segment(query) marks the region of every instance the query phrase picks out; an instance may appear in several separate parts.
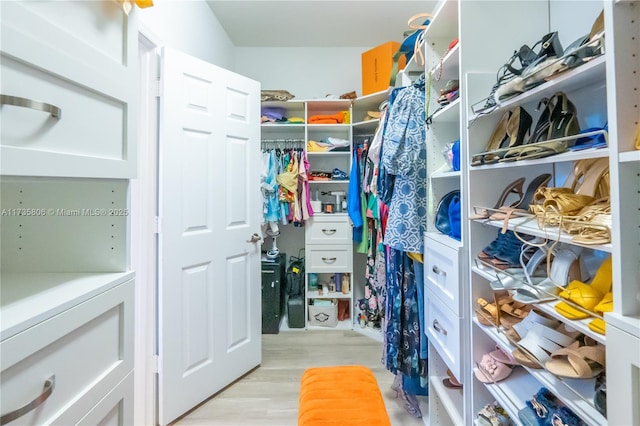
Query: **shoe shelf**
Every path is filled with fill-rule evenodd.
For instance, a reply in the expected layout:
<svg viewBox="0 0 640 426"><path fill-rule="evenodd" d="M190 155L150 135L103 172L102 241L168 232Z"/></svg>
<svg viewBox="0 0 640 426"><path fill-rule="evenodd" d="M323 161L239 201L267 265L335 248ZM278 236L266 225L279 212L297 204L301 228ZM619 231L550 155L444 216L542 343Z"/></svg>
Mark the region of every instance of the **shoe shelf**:
<svg viewBox="0 0 640 426"><path fill-rule="evenodd" d="M557 91L571 92L573 91L602 83L606 81L606 55L602 55L573 70L564 72L557 77L523 93L500 103L498 106L485 112L479 112L469 116L469 123L480 117L499 113L519 105L553 95ZM484 99L475 103L478 105L484 102Z"/></svg>
<svg viewBox="0 0 640 426"><path fill-rule="evenodd" d="M619 154L619 161L622 162L636 162L636 163L640 162L640 150L636 150L638 151L623 152Z"/></svg>
<svg viewBox="0 0 640 426"><path fill-rule="evenodd" d="M572 241L573 236L564 232L560 232L558 227L549 226L544 229L539 228L535 216L528 213L526 216L516 217L512 217L509 221L507 229L523 234L540 237L573 245L606 252L612 253L612 243L605 244L591 245L578 244ZM478 219L473 221L498 228L502 228L504 224L502 220L492 221L494 220Z"/></svg>
<svg viewBox="0 0 640 426"><path fill-rule="evenodd" d="M321 128L325 130L339 130L350 129L351 125L352 124L306 124L307 128L312 129L319 129Z"/></svg>
<svg viewBox="0 0 640 426"><path fill-rule="evenodd" d="M452 123L460 121L460 107L459 109L460 102L460 98L458 98L437 112L433 114L432 119L433 122L443 122Z"/></svg>
<svg viewBox="0 0 640 426"><path fill-rule="evenodd" d="M601 344L606 345L606 336L592 331L588 326L589 322L599 317L595 316L579 320L573 320L563 316L555 310L555 305L563 301L570 304L572 303L558 297L556 300L542 302L533 304L537 309L558 320L564 323L583 334L592 338ZM484 278L488 281L492 281L497 279L496 271L488 266L484 266L481 262L477 261L476 266L472 266L471 270L476 274ZM525 286L529 285L523 281L522 281Z"/></svg>
<svg viewBox="0 0 640 426"><path fill-rule="evenodd" d="M491 394L499 405L505 409L515 424L520 424L518 418L518 411L526 406L525 401L531 399L534 394L540 389L541 385L531 377L525 369L515 366L508 378L496 383L483 383L486 388ZM478 369L474 367L474 373Z"/></svg>
<svg viewBox="0 0 640 426"><path fill-rule="evenodd" d="M601 344L606 345L606 336L593 331L588 327L588 323L597 317L595 316L580 320L572 320L565 317L560 314L555 310L555 305L563 301L561 298L557 300L545 302L534 305L541 311L554 318L558 319L572 328L579 331L583 334L592 338Z"/></svg>
<svg viewBox="0 0 640 426"><path fill-rule="evenodd" d="M606 418L596 410L593 400L595 388L595 379L571 379L561 378L543 369L535 369L524 366L521 367L528 372L532 379L548 389L589 426L601 426L607 424ZM504 350L510 353L515 349L502 332L497 331L496 327L486 326L480 324L475 317L473 319L474 325L482 330ZM534 392L525 399L530 399Z"/></svg>
<svg viewBox="0 0 640 426"><path fill-rule="evenodd" d="M640 316L626 316L620 315L616 313L606 313L605 315L606 323L626 332L633 336L640 338Z"/></svg>
<svg viewBox="0 0 640 426"><path fill-rule="evenodd" d="M310 290L308 289L306 293L306 298L309 299L338 299L342 298L347 299L351 299L351 293L333 292L329 292L321 294L316 290Z"/></svg>
<svg viewBox="0 0 640 426"><path fill-rule="evenodd" d="M429 424L433 425L450 424L460 425L464 424L464 388L448 388L443 384L443 380L448 378L448 367L440 354L432 342L428 342L428 359L429 381Z"/></svg>
<svg viewBox="0 0 640 426"><path fill-rule="evenodd" d="M570 151L566 151L562 153L551 155L547 157L536 159L515 161L498 163L486 165L470 166L469 169L471 172L479 170L496 169L517 167L533 165L548 164L563 162L570 162L579 160L604 157L608 157L610 155L610 151L608 147L604 147L600 148L590 148L582 150ZM557 140L556 139L542 142L542 144ZM527 146L535 146L535 144L530 144Z"/></svg>
<svg viewBox="0 0 640 426"><path fill-rule="evenodd" d="M450 389L445 387L442 380L447 378L447 376L430 376L429 382L430 380L431 389L434 390L454 425L463 425L464 423L461 413L459 411L463 406L463 393L462 389Z"/></svg>

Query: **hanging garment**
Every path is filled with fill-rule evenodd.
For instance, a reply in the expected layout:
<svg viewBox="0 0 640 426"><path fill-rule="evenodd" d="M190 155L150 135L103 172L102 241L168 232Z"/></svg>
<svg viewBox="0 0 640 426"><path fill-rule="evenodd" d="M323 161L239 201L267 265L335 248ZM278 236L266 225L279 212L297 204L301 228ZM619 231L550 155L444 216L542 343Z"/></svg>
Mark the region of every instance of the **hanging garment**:
<svg viewBox="0 0 640 426"><path fill-rule="evenodd" d="M277 174L277 160L275 150L262 151L261 191L263 196L263 223L269 223L277 229L277 223L280 218L279 190L276 178Z"/></svg>
<svg viewBox="0 0 640 426"><path fill-rule="evenodd" d="M426 227L427 184L424 103L424 76L421 76L414 84L398 94L389 113L381 154L381 163L388 174L395 176L391 198L389 202L389 215L384 243L397 250L408 252L424 253L423 237Z"/></svg>
<svg viewBox="0 0 640 426"><path fill-rule="evenodd" d="M420 357L420 351L422 335L419 314L417 283L412 260L403 252L389 248L386 260L386 272L387 296L385 310L386 321L385 336L386 369L395 374L399 372L410 378L427 377L427 359Z"/></svg>
<svg viewBox="0 0 640 426"><path fill-rule="evenodd" d="M347 208L349 216L353 225L353 241L358 243L362 241L362 228L364 223L361 213L360 188L359 180L358 159L357 150L354 150L352 156L352 162L349 181L348 192L347 198L348 196Z"/></svg>
<svg viewBox="0 0 640 426"><path fill-rule="evenodd" d="M299 169L299 183L300 201L302 213L302 220L308 220L314 213L310 201L310 191L308 178L308 174L310 167L306 152L302 151L300 154Z"/></svg>

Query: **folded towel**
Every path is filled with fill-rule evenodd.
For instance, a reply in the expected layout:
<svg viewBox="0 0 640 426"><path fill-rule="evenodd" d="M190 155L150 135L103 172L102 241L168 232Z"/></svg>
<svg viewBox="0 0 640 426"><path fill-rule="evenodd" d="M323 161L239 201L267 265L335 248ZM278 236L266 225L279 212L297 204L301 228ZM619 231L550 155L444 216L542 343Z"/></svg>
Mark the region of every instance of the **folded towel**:
<svg viewBox="0 0 640 426"><path fill-rule="evenodd" d="M339 124L344 123L345 113L342 111L332 115L314 115L309 117L308 124Z"/></svg>

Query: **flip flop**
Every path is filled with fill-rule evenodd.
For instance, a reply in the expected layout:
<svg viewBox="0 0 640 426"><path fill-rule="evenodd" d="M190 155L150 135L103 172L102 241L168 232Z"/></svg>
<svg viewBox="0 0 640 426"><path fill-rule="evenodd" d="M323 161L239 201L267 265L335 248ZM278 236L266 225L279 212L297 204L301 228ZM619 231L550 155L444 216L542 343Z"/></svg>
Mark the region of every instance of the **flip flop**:
<svg viewBox="0 0 640 426"><path fill-rule="evenodd" d="M545 364L545 368L550 372L561 377L577 379L592 379L603 371L605 363L605 346L598 344L591 345L587 344L581 346L579 341L575 341L570 345L551 354L550 358Z"/></svg>

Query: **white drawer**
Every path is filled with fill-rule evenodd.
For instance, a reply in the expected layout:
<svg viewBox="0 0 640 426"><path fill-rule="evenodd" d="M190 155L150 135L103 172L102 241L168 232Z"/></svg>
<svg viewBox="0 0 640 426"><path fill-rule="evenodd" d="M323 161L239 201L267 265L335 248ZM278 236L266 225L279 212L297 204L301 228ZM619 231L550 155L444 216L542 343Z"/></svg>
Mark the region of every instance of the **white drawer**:
<svg viewBox="0 0 640 426"><path fill-rule="evenodd" d="M347 216L315 216L307 222L305 229L305 240L306 244L352 244L353 236L352 227Z"/></svg>
<svg viewBox="0 0 640 426"><path fill-rule="evenodd" d="M459 250L445 245L431 239L425 237L425 293L436 294L456 315L460 316L462 309L462 301L460 297L459 268Z"/></svg>
<svg viewBox="0 0 640 426"><path fill-rule="evenodd" d="M425 292L425 321L424 328L430 341L437 350L443 360L456 377L461 377L461 366L462 356L461 351L462 345L460 331L462 327L462 320L443 304L439 298L433 295L429 296Z"/></svg>
<svg viewBox="0 0 640 426"><path fill-rule="evenodd" d="M89 300L73 307L1 342L0 351L2 362L2 380L0 385L2 413L4 415L32 401L42 393L45 381L51 377L55 377L53 389L48 398L37 407L12 421L11 425L75 424L104 398L133 368L133 312L134 288L133 281L128 281Z"/></svg>
<svg viewBox="0 0 640 426"><path fill-rule="evenodd" d="M86 2L76 1L62 2L45 0L36 2L0 1L2 33L1 93L6 96L2 101L1 115L2 175L135 178L135 144L137 43L135 14L126 18L117 3L109 0ZM41 102L58 108L60 114L39 110L37 105L25 105L21 99Z"/></svg>
<svg viewBox="0 0 640 426"><path fill-rule="evenodd" d="M312 272L321 273L326 272L330 273L335 272L351 272L353 265L353 246L351 245L340 245L336 246L320 245L306 246L305 253L305 266L306 272Z"/></svg>
<svg viewBox="0 0 640 426"><path fill-rule="evenodd" d="M76 424L89 426L94 425L134 425L134 409L133 405L134 395L134 373L132 372L111 391L85 416Z"/></svg>

